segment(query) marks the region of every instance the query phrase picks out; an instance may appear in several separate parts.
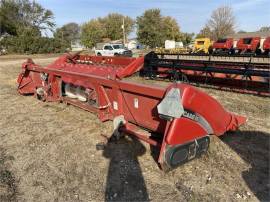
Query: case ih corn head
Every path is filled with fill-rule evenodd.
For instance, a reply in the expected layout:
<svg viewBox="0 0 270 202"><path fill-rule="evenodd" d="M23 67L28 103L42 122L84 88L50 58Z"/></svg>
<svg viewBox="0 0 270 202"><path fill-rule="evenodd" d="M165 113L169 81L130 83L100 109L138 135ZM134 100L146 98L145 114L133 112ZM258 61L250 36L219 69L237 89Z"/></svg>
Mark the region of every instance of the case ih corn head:
<svg viewBox="0 0 270 202"><path fill-rule="evenodd" d="M246 122L246 118L226 111L215 99L193 87L187 84L175 83L170 85L166 88L156 86L144 85L125 81L121 79L132 74L142 68L144 61L143 57L137 59L133 58L109 57L87 56L77 54L75 55L65 55L59 58L53 63L46 67L42 67L36 64L30 59L22 65L22 71L18 78L18 92L23 95L33 94L37 99L48 102L53 101L67 103L81 108L90 112L96 113L101 121L112 120L114 125L114 135L117 136L121 133L134 136L158 148L160 152L158 161L163 169L173 168L204 153L208 148L210 139L208 135L214 135L219 136L230 130L235 130L242 124ZM151 137L148 132L152 133Z"/></svg>
<svg viewBox="0 0 270 202"><path fill-rule="evenodd" d="M180 80L186 82L208 84L223 89L227 89L235 91L269 96L270 57L230 56L217 56L197 55L175 54L158 54L150 51L145 57L145 63L144 67L141 71L141 75L150 78L155 79L159 78L163 79L167 78L175 80Z"/></svg>

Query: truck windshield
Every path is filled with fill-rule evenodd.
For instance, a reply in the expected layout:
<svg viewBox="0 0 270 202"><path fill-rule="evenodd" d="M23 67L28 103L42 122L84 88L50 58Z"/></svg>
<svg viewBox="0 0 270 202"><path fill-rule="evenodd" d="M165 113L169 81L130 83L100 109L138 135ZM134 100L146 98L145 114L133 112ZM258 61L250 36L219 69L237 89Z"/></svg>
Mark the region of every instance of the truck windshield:
<svg viewBox="0 0 270 202"><path fill-rule="evenodd" d="M123 49L124 48L123 45L119 44L115 45L113 45L113 48L116 49Z"/></svg>
<svg viewBox="0 0 270 202"><path fill-rule="evenodd" d="M251 44L252 40L252 38L244 38L243 40L243 44Z"/></svg>
<svg viewBox="0 0 270 202"><path fill-rule="evenodd" d="M112 47L108 45L109 46L104 46L104 50L113 50L113 48Z"/></svg>
<svg viewBox="0 0 270 202"><path fill-rule="evenodd" d="M197 45L204 45L204 42L206 41L197 41Z"/></svg>
<svg viewBox="0 0 270 202"><path fill-rule="evenodd" d="M218 38L217 43L224 43L228 40L226 39L219 39Z"/></svg>

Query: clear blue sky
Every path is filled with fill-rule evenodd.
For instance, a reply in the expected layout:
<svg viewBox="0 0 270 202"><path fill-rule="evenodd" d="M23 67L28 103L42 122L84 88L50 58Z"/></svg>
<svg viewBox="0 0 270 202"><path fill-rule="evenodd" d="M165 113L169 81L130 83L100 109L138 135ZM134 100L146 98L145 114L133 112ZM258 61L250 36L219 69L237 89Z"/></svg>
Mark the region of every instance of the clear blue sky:
<svg viewBox="0 0 270 202"><path fill-rule="evenodd" d="M210 16L212 11L222 5L227 5L232 7L237 20L237 30L254 31L258 30L261 26L270 26L270 0L36 0L46 8L52 10L55 16L55 19L57 26L61 26L66 23L70 22L74 22L81 24L88 21L93 18L104 16L112 12L117 12L135 18L143 13L145 9L154 8L160 8L163 15L168 15L176 18L183 32L193 32L197 33L204 25Z"/></svg>

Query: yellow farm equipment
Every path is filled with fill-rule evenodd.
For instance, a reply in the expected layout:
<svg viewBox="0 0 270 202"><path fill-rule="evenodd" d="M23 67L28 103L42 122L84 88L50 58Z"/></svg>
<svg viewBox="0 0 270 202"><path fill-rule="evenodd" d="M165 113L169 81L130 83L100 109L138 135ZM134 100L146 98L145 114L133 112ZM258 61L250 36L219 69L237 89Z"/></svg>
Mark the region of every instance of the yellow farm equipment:
<svg viewBox="0 0 270 202"><path fill-rule="evenodd" d="M203 53L207 54L212 52L212 49L213 41L212 41L208 38L199 38L195 39L193 50L192 52L195 53Z"/></svg>
<svg viewBox="0 0 270 202"><path fill-rule="evenodd" d="M186 54L190 52L188 48L176 48L170 49L160 48L156 48L155 52L158 54Z"/></svg>

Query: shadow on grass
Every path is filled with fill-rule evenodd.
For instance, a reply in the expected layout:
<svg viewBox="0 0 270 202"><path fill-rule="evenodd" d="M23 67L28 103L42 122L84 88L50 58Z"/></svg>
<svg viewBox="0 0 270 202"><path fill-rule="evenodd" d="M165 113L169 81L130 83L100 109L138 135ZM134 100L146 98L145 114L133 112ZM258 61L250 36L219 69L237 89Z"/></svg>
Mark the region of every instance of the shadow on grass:
<svg viewBox="0 0 270 202"><path fill-rule="evenodd" d="M7 165L6 166L7 161L15 159L11 156L7 156L6 153L4 149L0 148L0 201L16 201L17 197L16 198L17 192L17 188L15 178L12 172L8 170Z"/></svg>
<svg viewBox="0 0 270 202"><path fill-rule="evenodd" d="M258 131L240 131L237 133L230 133L227 135L222 137L221 140L228 145L239 154L242 159L251 165L250 169L242 173L243 178L250 189L256 196L260 201L270 201L270 192L269 171L270 165L269 167L270 161L270 134Z"/></svg>
<svg viewBox="0 0 270 202"><path fill-rule="evenodd" d="M104 157L110 159L110 162L107 177L105 197L105 201L149 201L149 197L140 166L138 160L138 156L142 155L146 152L146 148L142 144L142 143L135 138L125 137L116 142L109 142L105 148L103 152Z"/></svg>

